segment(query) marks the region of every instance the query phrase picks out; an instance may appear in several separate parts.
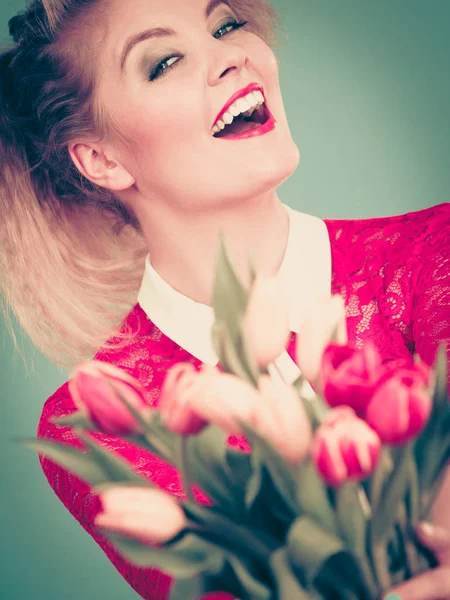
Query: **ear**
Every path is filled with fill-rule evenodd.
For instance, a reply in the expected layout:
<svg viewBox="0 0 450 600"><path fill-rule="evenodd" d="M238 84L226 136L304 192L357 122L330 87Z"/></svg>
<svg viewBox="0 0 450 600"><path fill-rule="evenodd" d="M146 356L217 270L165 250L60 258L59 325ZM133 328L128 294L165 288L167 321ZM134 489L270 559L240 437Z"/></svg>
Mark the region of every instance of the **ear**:
<svg viewBox="0 0 450 600"><path fill-rule="evenodd" d="M102 150L87 143L76 142L69 145L68 150L73 162L79 171L88 179L99 186L104 187L113 191L119 191L127 189L132 186L135 182L134 178L123 165L113 160L109 160Z"/></svg>

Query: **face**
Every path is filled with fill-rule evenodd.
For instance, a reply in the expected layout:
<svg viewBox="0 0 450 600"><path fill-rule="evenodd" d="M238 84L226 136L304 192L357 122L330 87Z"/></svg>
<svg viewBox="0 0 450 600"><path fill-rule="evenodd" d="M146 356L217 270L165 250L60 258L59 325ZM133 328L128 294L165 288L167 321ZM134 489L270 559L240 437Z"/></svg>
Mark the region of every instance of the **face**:
<svg viewBox="0 0 450 600"><path fill-rule="evenodd" d="M276 57L266 43L246 26L238 28L239 18L226 3L219 3L206 18L207 0L116 0L109 14L97 97L128 139L132 140L131 149L120 147L120 162L134 177L137 189L143 198L155 195L167 201L186 207L206 207L211 204L234 202L268 192L289 177L298 165L299 152L291 137L280 92ZM212 128L216 118L232 95L252 83L261 84L268 108L276 121L275 128L263 135L237 140L213 137ZM137 43L129 52L121 70L121 58L128 39L149 28L172 28L176 35L155 37Z"/></svg>

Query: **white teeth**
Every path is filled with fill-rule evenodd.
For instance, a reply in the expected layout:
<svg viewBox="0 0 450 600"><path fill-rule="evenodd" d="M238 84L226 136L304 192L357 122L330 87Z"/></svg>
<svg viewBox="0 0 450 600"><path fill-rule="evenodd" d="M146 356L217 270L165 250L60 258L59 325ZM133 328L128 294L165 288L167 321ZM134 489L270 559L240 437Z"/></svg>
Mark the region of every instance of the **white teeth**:
<svg viewBox="0 0 450 600"><path fill-rule="evenodd" d="M222 119L224 122L224 123L229 125L230 124L233 122L233 115L228 112L227 112L222 115Z"/></svg>
<svg viewBox="0 0 450 600"><path fill-rule="evenodd" d="M264 97L261 91L257 90L254 94L256 96L256 100L261 103L264 103Z"/></svg>
<svg viewBox="0 0 450 600"><path fill-rule="evenodd" d="M238 99L235 103L228 108L228 111L223 114L221 118L214 126L212 130L212 135L214 135L225 128L225 125L229 125L233 122L234 118L241 114L246 118L250 118L254 111L258 109L264 102L264 97L261 91L250 92L247 96Z"/></svg>
<svg viewBox="0 0 450 600"><path fill-rule="evenodd" d="M251 109L251 104L245 99L247 98L241 98L237 100L236 105L240 111L241 113L247 111L250 107Z"/></svg>
<svg viewBox="0 0 450 600"><path fill-rule="evenodd" d="M251 108L247 111L241 114L248 119L258 107L259 109L260 104L257 105Z"/></svg>

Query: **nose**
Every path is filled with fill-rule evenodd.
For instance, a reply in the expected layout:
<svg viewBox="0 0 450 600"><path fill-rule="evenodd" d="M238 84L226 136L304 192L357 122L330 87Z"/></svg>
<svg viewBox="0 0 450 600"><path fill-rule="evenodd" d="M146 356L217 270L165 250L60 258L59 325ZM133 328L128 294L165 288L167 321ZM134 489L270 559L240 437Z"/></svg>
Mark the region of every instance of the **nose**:
<svg viewBox="0 0 450 600"><path fill-rule="evenodd" d="M235 71L235 75L239 74L247 61L247 54L244 49L235 44L233 44L219 40L214 40L213 48L210 54L210 66L208 74L208 83L211 87L217 85L223 77Z"/></svg>

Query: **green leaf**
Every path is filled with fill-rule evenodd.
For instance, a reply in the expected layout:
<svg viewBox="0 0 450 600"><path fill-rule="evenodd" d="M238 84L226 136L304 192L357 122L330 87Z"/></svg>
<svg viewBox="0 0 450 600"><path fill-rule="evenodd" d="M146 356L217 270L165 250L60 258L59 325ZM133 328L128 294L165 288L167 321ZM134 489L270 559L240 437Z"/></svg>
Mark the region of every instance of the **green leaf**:
<svg viewBox="0 0 450 600"><path fill-rule="evenodd" d="M242 587L247 593L248 597L254 600L270 600L272 596L270 587L257 576L251 562L241 557L230 555L228 557L228 561L234 572Z"/></svg>
<svg viewBox="0 0 450 600"><path fill-rule="evenodd" d="M373 514L377 513L380 505L383 499L384 491L389 483L394 467L394 465L391 450L388 446L382 446L380 457L372 477L368 479L367 483L368 489L368 495L369 501Z"/></svg>
<svg viewBox="0 0 450 600"><path fill-rule="evenodd" d="M287 540L287 554L291 565L294 570L300 577L304 576L308 585L312 585L314 580L321 570L325 562L333 555L346 550L342 540L322 527L310 517L306 515L302 515L295 520L288 533Z"/></svg>
<svg viewBox="0 0 450 600"><path fill-rule="evenodd" d="M296 380L292 383L292 385L296 390L301 397L301 395L302 390L305 380L306 382L306 378L300 372L300 374Z"/></svg>
<svg viewBox="0 0 450 600"><path fill-rule="evenodd" d="M213 345L218 356L220 364L225 373L233 374L256 387L260 375L260 371L247 340L243 334L241 326L241 320L238 316L236 320L238 324L237 329L237 336L233 339L227 326L223 323L215 323L212 330Z"/></svg>
<svg viewBox="0 0 450 600"><path fill-rule="evenodd" d="M170 591L169 600L197 600L204 595L205 591L201 582L200 578L191 578L187 579L179 579L173 582Z"/></svg>
<svg viewBox="0 0 450 600"><path fill-rule="evenodd" d="M129 562L138 567L154 567L176 578L183 578L196 577L199 573L209 571L216 572L221 568L224 558L215 546L191 533L187 533L183 538L175 543L155 548L131 538L97 527L103 536L109 540Z"/></svg>
<svg viewBox="0 0 450 600"><path fill-rule="evenodd" d="M250 370L246 362L240 354L239 352L240 336L240 327L238 324L238 336L233 340L229 329L225 327L222 334L222 354L224 358L223 367L224 371L234 375L256 386L257 382L257 378L255 379L254 375Z"/></svg>
<svg viewBox="0 0 450 600"><path fill-rule="evenodd" d="M96 461L92 455L67 445L51 441L31 439L29 440L17 440L25 445L37 451L65 469L91 485L95 485L109 480L108 474Z"/></svg>
<svg viewBox="0 0 450 600"><path fill-rule="evenodd" d="M419 573L420 565L419 554L415 542L412 538L411 534L414 530L407 513L407 503L399 503L398 508L397 506L396 524L400 532L403 547L405 568L407 569L407 578Z"/></svg>
<svg viewBox="0 0 450 600"><path fill-rule="evenodd" d="M405 497L410 484L409 481L409 461L411 458L412 447L410 443L396 448L391 449L394 463L394 467L389 484L383 492L383 498L379 503L376 510L373 509L373 514L370 524L371 536L373 543L377 545L387 538L394 524L397 511L398 503L405 501Z"/></svg>
<svg viewBox="0 0 450 600"><path fill-rule="evenodd" d="M296 492L296 481L294 469L285 461L272 445L247 424L240 422L241 427L252 448L251 461L253 472L246 491L246 505L250 507L260 492L262 479L262 468L266 468L273 482L274 486L278 491L285 504L294 515L298 513L299 509Z"/></svg>
<svg viewBox="0 0 450 600"><path fill-rule="evenodd" d="M336 511L340 533L343 538L346 542L349 549L356 554L365 554L367 527L370 517L370 507L364 491L361 485L355 482L348 482L339 486L335 491L336 505Z"/></svg>
<svg viewBox="0 0 450 600"><path fill-rule="evenodd" d="M65 426L82 428L88 430L97 430L90 421L79 412L74 412L74 413L60 417L52 417L50 420L52 423Z"/></svg>
<svg viewBox="0 0 450 600"><path fill-rule="evenodd" d="M414 453L421 496L421 518L427 518L430 509L440 487L442 474L445 472L450 454L450 409L447 388L447 358L445 344L441 344L438 350L435 365L435 383L432 392L432 410L428 421L424 428L415 440Z"/></svg>
<svg viewBox="0 0 450 600"><path fill-rule="evenodd" d="M377 589L371 590L364 579L357 558L352 554L346 551L342 551L333 554L326 560L314 581L314 585L321 595L321 598L333 598L333 600L373 600L379 597L381 590Z"/></svg>
<svg viewBox="0 0 450 600"><path fill-rule="evenodd" d="M248 453L241 451L229 446L227 446L225 454L225 460L229 470L231 479L235 484L238 493L238 497L244 499L245 497L245 489L252 474L252 470L251 457Z"/></svg>
<svg viewBox="0 0 450 600"><path fill-rule="evenodd" d="M245 524L239 524L234 520L229 518L212 507L187 502L182 505L188 519L197 525L195 531L198 536L212 543L219 545L221 549L247 558L265 562L270 552L277 546L278 542L270 536L266 530L259 530Z"/></svg>
<svg viewBox="0 0 450 600"><path fill-rule="evenodd" d="M297 499L300 510L313 518L322 526L336 535L338 535L338 529L334 510L329 500L326 486L311 459L307 458L299 467L297 473L296 491Z"/></svg>
<svg viewBox="0 0 450 600"><path fill-rule="evenodd" d="M367 554L367 545L371 515L371 509L363 487L359 482L348 482L339 486L335 492L335 497L336 511L340 535L345 542L347 548L351 553L359 558L359 566L367 587L373 594L377 594L378 590L371 563Z"/></svg>
<svg viewBox="0 0 450 600"><path fill-rule="evenodd" d="M110 450L103 446L98 442L78 431L77 435L85 444L91 450L90 455L96 464L100 466L102 470L106 475L108 481L131 482L139 486L148 487L154 487L149 480L135 472L127 461Z"/></svg>
<svg viewBox="0 0 450 600"><path fill-rule="evenodd" d="M311 600L319 597L309 592L303 587L291 568L286 547L280 547L271 554L270 559L270 565L273 575L276 594L274 597L278 600Z"/></svg>
<svg viewBox="0 0 450 600"><path fill-rule="evenodd" d="M226 330L226 326L224 322L215 321L211 328L211 335L212 345L215 352L219 360L220 365L224 371L229 373L231 371L230 367L226 364L223 346L224 346L223 340Z"/></svg>
<svg viewBox="0 0 450 600"><path fill-rule="evenodd" d="M192 482L187 457L187 449L190 440L190 436L186 436L180 435L178 442L178 468L180 475L182 485L185 493L189 501L195 501L192 488Z"/></svg>
<svg viewBox="0 0 450 600"><path fill-rule="evenodd" d="M180 578L173 583L170 591L169 600L197 600L201 598L206 594L210 594L212 592L230 593L225 575L221 575L217 577L211 577L207 575L200 575L195 578L184 579ZM227 590L223 589L227 586Z"/></svg>
<svg viewBox="0 0 450 600"><path fill-rule="evenodd" d="M238 318L244 314L247 306L248 298L248 293L243 286L237 277L228 254L225 244L223 231L219 235L219 246L216 264L215 279L213 291L213 305L215 316L215 321L224 323L230 333L232 341L236 344L239 336L238 323Z"/></svg>
<svg viewBox="0 0 450 600"><path fill-rule="evenodd" d="M240 332L239 343L240 341L239 355L243 364L248 375L249 380L257 389L258 385L258 381L260 377L261 373L254 355L253 351L247 338L244 334L242 327L242 318L240 321Z"/></svg>
<svg viewBox="0 0 450 600"><path fill-rule="evenodd" d="M144 437L129 437L133 442L144 447L152 453L174 466L177 466L177 449L180 435L171 431L162 423L160 412L156 410L148 426L148 430Z"/></svg>
<svg viewBox="0 0 450 600"><path fill-rule="evenodd" d="M190 438L186 448L186 461L189 466L189 474L191 481L196 483L202 490L220 510L231 516L240 514L242 490L236 484L236 480L226 460L228 435L215 425L209 425L197 435Z"/></svg>

